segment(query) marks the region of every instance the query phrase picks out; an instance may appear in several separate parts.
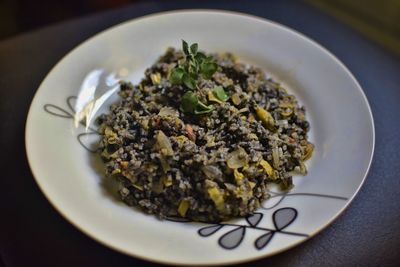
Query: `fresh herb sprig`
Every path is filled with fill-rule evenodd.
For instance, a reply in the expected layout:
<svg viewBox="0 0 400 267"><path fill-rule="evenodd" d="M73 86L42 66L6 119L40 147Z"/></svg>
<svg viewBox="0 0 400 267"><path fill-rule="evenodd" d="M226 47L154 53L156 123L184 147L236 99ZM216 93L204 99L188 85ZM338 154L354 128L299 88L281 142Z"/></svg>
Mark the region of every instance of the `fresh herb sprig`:
<svg viewBox="0 0 400 267"><path fill-rule="evenodd" d="M218 66L211 56L207 57L204 53L198 51L198 45L199 44L195 43L189 46L186 41L182 40L182 49L185 55L185 59L183 63L172 70L170 77L170 83L179 85L184 84L188 88L192 90L197 89L198 80L200 76L206 79L210 79L217 70Z"/></svg>
<svg viewBox="0 0 400 267"><path fill-rule="evenodd" d="M175 67L171 72L169 79L172 84L179 85L183 85L189 89L182 97L181 102L181 107L184 112L199 114L205 114L210 112L214 109L214 105L207 105L201 102L194 90L199 88L198 87L199 78L207 79L211 79L212 75L217 71L218 66L212 56L207 57L204 53L198 51L198 44L195 43L189 46L186 41L182 40L182 49L185 55L185 58L182 63ZM222 87L218 86L212 92L220 102L227 101L228 97Z"/></svg>

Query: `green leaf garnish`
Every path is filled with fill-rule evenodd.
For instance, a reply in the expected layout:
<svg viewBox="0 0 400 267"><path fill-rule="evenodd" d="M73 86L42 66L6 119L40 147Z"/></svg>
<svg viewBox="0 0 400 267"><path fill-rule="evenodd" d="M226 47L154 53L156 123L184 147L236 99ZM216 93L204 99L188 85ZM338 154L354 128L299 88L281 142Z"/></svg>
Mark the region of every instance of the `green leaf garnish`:
<svg viewBox="0 0 400 267"><path fill-rule="evenodd" d="M177 67L179 68L174 68L171 73L169 78L171 83L174 84L181 84L182 82L183 74L184 76L185 72L182 68Z"/></svg>
<svg viewBox="0 0 400 267"><path fill-rule="evenodd" d="M191 54L196 55L196 54L198 50L198 45L199 44L195 43L190 46L190 50Z"/></svg>
<svg viewBox="0 0 400 267"><path fill-rule="evenodd" d="M194 114L199 115L209 113L214 109L212 105L210 105L208 109L200 110L196 109L194 112Z"/></svg>
<svg viewBox="0 0 400 267"><path fill-rule="evenodd" d="M204 53L198 51L198 44L196 43L189 45L186 41L182 40L182 49L185 55L184 62L179 64L176 68L172 70L170 78L170 82L173 84L183 84L190 89L193 90L195 89L198 82L199 75L205 79L210 79L217 69L218 65L214 61L212 56L207 57Z"/></svg>
<svg viewBox="0 0 400 267"><path fill-rule="evenodd" d="M201 52L197 52L196 56L195 57L196 61L199 62L200 62L200 64L206 59L206 55L205 54Z"/></svg>
<svg viewBox="0 0 400 267"><path fill-rule="evenodd" d="M194 92L190 91L188 91L182 96L181 103L181 107L184 112L188 112L193 113L197 106L199 101L198 98Z"/></svg>
<svg viewBox="0 0 400 267"><path fill-rule="evenodd" d="M189 45L186 41L182 40L182 49L185 55L184 60L180 61L178 66L172 70L169 79L172 84L183 85L191 91L186 92L182 97L181 107L184 112L189 112L197 114L203 114L211 112L214 108L212 105L207 105L201 102L193 91L198 87L198 81L199 77L206 79L211 79L212 75L217 71L218 67L212 56L207 57L204 53L198 51L198 44L196 43ZM226 101L228 97L222 87L221 88L222 92L219 91L215 93L215 96L222 101Z"/></svg>
<svg viewBox="0 0 400 267"><path fill-rule="evenodd" d="M196 80L188 74L186 73L185 72L182 78L183 83L190 89L194 90L196 87Z"/></svg>
<svg viewBox="0 0 400 267"><path fill-rule="evenodd" d="M212 105L208 105L208 106L202 102L200 101L198 101L198 110L209 110L213 108L213 107Z"/></svg>
<svg viewBox="0 0 400 267"><path fill-rule="evenodd" d="M183 96L181 100L181 108L184 112L198 114L205 114L210 112L214 109L213 105L207 105L200 101L197 96L193 91L187 91Z"/></svg>
<svg viewBox="0 0 400 267"><path fill-rule="evenodd" d="M217 97L219 100L224 102L228 100L229 98L229 96L227 94L224 90L222 86L218 86L214 87L213 91L212 91L215 97Z"/></svg>
<svg viewBox="0 0 400 267"><path fill-rule="evenodd" d="M195 114L205 114L210 112L214 109L213 105L208 105L208 106L206 105L200 101L199 100L196 108L194 111Z"/></svg>
<svg viewBox="0 0 400 267"><path fill-rule="evenodd" d="M183 52L186 54L184 55L189 55L188 43L186 41L182 40L182 46Z"/></svg>
<svg viewBox="0 0 400 267"><path fill-rule="evenodd" d="M202 75L204 79L210 79L212 76L216 71L218 66L215 62L211 62L205 61L200 66L200 70Z"/></svg>

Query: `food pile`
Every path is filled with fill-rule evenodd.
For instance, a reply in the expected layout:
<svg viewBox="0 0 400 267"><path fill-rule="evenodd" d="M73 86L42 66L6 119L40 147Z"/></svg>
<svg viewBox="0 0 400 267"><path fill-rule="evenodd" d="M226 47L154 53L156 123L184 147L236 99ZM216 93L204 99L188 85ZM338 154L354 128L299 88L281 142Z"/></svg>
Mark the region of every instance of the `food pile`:
<svg viewBox="0 0 400 267"><path fill-rule="evenodd" d="M314 147L306 138L310 127L305 117L305 110L281 85L270 78L259 68L241 63L230 53L207 55L198 51L197 43L190 46L183 40L183 50L168 49L155 64L146 70L144 79L137 86L125 81L120 84L120 101L112 105L109 113L101 115L98 119L101 136L101 156L105 163L107 176L120 182L120 194L123 201L161 218L170 217L182 217L196 221L215 222L252 213L269 197L268 188L270 184L278 184L283 191L293 188L292 175L305 175L307 171L304 162L311 157Z"/></svg>

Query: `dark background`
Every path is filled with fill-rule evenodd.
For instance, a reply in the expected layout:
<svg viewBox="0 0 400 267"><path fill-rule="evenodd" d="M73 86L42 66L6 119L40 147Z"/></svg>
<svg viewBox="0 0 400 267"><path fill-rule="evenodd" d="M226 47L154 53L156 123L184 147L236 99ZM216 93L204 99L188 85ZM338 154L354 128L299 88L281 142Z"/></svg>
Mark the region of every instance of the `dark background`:
<svg viewBox="0 0 400 267"><path fill-rule="evenodd" d="M96 242L82 233L64 219L49 203L39 189L30 171L25 152L24 135L26 118L32 98L41 82L56 63L68 52L86 39L107 28L121 22L151 13L182 8L207 8L232 10L251 14L272 20L299 31L324 46L342 61L356 77L368 98L374 116L376 135L376 144L374 157L369 174L363 186L351 204L336 221L316 236L296 247L280 254L240 266L400 266L400 125L398 117L400 113L400 58L395 54L398 50L399 0L310 1L214 0L193 1L161 0L127 2L123 1L8 1L0 0L0 26L4 39L0 40L0 244L0 266L97 266L158 266L117 252ZM344 152L344 156L350 161L352 157Z"/></svg>
<svg viewBox="0 0 400 267"><path fill-rule="evenodd" d="M137 1L133 0L0 0L0 38L6 38L20 33L39 28L46 25L81 16L86 14L98 12L124 6Z"/></svg>
<svg viewBox="0 0 400 267"><path fill-rule="evenodd" d="M155 2L151 0L39 0L0 0L0 39L10 37L20 33L36 29L51 24L85 15L118 8L140 2ZM308 0L307 3L340 20L361 33L365 36L394 53L400 56L400 0ZM182 6L186 0L182 0ZM170 0L163 0L164 3ZM217 0L214 2L221 2Z"/></svg>

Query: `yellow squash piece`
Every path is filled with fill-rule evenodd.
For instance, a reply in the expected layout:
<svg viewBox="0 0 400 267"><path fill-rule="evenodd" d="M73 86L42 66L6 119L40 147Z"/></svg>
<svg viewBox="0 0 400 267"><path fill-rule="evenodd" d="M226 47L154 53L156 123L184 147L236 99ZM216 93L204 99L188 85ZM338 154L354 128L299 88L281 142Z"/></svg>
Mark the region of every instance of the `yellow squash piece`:
<svg viewBox="0 0 400 267"><path fill-rule="evenodd" d="M244 172L249 169L249 165L247 164L242 168L242 172Z"/></svg>
<svg viewBox="0 0 400 267"><path fill-rule="evenodd" d="M113 175L121 173L121 170L119 169L114 169L111 174Z"/></svg>
<svg viewBox="0 0 400 267"><path fill-rule="evenodd" d="M161 77L160 73L156 72L158 73L150 74L150 76L151 80L153 84L153 85L157 85L161 83Z"/></svg>
<svg viewBox="0 0 400 267"><path fill-rule="evenodd" d="M104 131L104 133L107 139L107 142L110 144L116 144L118 141L118 134L113 131L110 127L106 127Z"/></svg>
<svg viewBox="0 0 400 267"><path fill-rule="evenodd" d="M233 94L231 98L234 105L238 106L241 102L241 101L240 97L238 93L234 93L236 94Z"/></svg>
<svg viewBox="0 0 400 267"><path fill-rule="evenodd" d="M238 183L244 178L244 177L243 173L239 172L238 169L234 169L234 176L237 184Z"/></svg>
<svg viewBox="0 0 400 267"><path fill-rule="evenodd" d="M275 175L274 170L270 164L265 160L264 159L260 161L259 164L265 171L270 178L275 178Z"/></svg>
<svg viewBox="0 0 400 267"><path fill-rule="evenodd" d="M186 214L188 209L189 209L190 203L187 199L183 199L182 201L181 199L178 209L178 213L183 217L185 217Z"/></svg>
<svg viewBox="0 0 400 267"><path fill-rule="evenodd" d="M260 107L256 107L256 113L258 118L263 122L264 126L270 130L274 130L275 124L274 118L272 116L269 112L264 109Z"/></svg>
<svg viewBox="0 0 400 267"><path fill-rule="evenodd" d="M248 182L251 189L253 189L255 187L256 183L250 181Z"/></svg>
<svg viewBox="0 0 400 267"><path fill-rule="evenodd" d="M127 161L121 161L120 163L121 167L125 169L128 168L129 164L129 162Z"/></svg>
<svg viewBox="0 0 400 267"><path fill-rule="evenodd" d="M217 188L213 187L208 189L208 193L210 197L216 206L217 209L219 210L223 210L224 206L224 196L222 192L220 192Z"/></svg>
<svg viewBox="0 0 400 267"><path fill-rule="evenodd" d="M168 187L172 185L173 184L172 179L167 176L163 176L162 180L165 187Z"/></svg>
<svg viewBox="0 0 400 267"><path fill-rule="evenodd" d="M179 143L180 144L181 144L185 143L188 139L186 136L182 135L178 136L176 138Z"/></svg>

